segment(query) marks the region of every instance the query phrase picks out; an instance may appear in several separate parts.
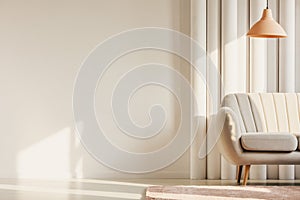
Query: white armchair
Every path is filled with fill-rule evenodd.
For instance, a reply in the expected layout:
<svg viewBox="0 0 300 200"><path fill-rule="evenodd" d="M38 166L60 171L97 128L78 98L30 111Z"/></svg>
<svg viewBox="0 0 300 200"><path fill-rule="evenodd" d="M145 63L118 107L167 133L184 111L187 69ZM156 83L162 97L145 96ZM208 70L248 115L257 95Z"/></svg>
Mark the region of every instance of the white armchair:
<svg viewBox="0 0 300 200"><path fill-rule="evenodd" d="M245 166L245 172L243 184L246 185L248 177L250 166L258 164L300 164L300 121L299 117L300 105L300 94L292 93L262 93L260 94L254 93L252 94L229 94L224 99L220 110L217 116L217 123L224 123L218 143L218 146L222 155L231 163L237 165L237 181L240 182L241 174L243 166Z"/></svg>

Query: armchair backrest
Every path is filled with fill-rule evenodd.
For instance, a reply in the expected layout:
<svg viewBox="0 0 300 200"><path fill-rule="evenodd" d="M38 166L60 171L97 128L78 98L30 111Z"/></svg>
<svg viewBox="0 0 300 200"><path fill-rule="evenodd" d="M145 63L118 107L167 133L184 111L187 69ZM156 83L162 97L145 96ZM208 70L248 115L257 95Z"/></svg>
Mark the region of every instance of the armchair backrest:
<svg viewBox="0 0 300 200"><path fill-rule="evenodd" d="M238 93L236 94L230 94L225 96L222 103L221 107L228 107L232 109L236 115L239 121L241 132L300 132L300 121L299 117L300 107L300 93Z"/></svg>

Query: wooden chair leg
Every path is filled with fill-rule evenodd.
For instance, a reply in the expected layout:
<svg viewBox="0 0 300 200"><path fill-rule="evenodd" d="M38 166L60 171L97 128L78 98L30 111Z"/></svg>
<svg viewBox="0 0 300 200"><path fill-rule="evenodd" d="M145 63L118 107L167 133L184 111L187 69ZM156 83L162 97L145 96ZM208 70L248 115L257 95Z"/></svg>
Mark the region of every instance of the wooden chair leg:
<svg viewBox="0 0 300 200"><path fill-rule="evenodd" d="M237 174L236 179L237 177L237 183L240 184L240 181L242 173L243 165L238 165L237 168Z"/></svg>
<svg viewBox="0 0 300 200"><path fill-rule="evenodd" d="M243 183L244 187L247 183L248 178L250 167L250 165L246 165L245 168L244 178Z"/></svg>

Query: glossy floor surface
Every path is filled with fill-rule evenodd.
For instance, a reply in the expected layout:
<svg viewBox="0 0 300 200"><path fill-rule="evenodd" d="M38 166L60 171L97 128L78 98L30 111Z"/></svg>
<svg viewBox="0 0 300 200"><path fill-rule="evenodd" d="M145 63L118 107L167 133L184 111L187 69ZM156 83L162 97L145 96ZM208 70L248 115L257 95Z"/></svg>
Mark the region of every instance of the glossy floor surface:
<svg viewBox="0 0 300 200"><path fill-rule="evenodd" d="M175 179L147 179L113 180L82 179L54 180L29 180L21 179L23 180L11 179L0 179L0 200L94 200L105 199L109 200L116 199L114 200L129 199L144 199L146 188L152 185L236 185L235 181L231 180L222 181L218 180L197 180ZM300 180L291 181L275 180L270 180L266 181L249 181L249 185L295 185L300 186Z"/></svg>

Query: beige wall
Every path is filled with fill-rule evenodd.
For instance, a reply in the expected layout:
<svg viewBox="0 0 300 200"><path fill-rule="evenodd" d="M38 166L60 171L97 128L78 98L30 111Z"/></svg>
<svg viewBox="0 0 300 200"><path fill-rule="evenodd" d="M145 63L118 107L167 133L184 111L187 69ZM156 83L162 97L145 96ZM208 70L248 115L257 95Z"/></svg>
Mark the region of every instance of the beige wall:
<svg viewBox="0 0 300 200"><path fill-rule="evenodd" d="M179 0L79 0L18 0L0 0L0 92L0 119L1 123L0 158L0 177L22 177L35 178L54 177L58 178L65 177L132 177L138 175L119 174L96 162L83 148L76 138L74 131L74 125L72 111L72 91L76 75L84 59L95 46L111 35L133 28L149 26L164 27L183 31L187 25L186 21L180 20L182 13ZM170 108L167 116L170 120L164 131L166 136L160 139L160 143L155 142L149 143L147 147L126 141L119 144L125 148L133 147L131 151L139 151L152 150L170 139L177 125L176 108L176 102L171 94L163 92L161 88L150 87L135 96L135 101L143 101L156 94L162 95L154 101L162 100L166 108ZM180 70L178 59L167 53L152 51L141 51L129 55L121 59L112 66L112 76L123 70L128 70L135 65L151 61L170 65ZM185 155L177 162L171 166L156 173L143 175L150 177L189 177L189 156ZM141 125L147 122L143 108L139 111L133 110L133 115ZM112 138L118 138L118 132L114 130L113 125L108 122L108 127L112 132ZM108 82L107 92L111 87L112 82ZM98 91L97 99L102 92ZM106 100L100 98L99 102ZM147 104L152 104L149 99ZM97 108L101 109L100 103Z"/></svg>

